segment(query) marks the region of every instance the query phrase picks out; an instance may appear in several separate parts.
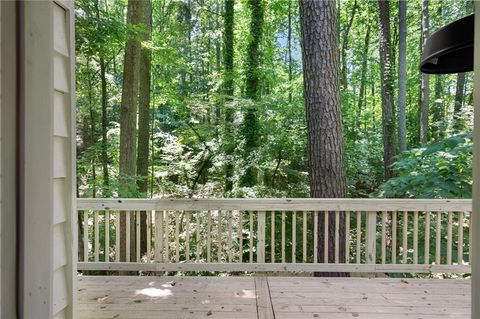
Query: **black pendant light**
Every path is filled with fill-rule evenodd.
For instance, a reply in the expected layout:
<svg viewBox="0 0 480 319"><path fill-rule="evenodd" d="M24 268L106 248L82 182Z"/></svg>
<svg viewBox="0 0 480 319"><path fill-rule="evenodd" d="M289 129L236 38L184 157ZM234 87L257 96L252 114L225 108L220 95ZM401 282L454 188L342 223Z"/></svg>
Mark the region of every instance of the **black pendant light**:
<svg viewBox="0 0 480 319"><path fill-rule="evenodd" d="M425 73L434 74L442 74L457 73L473 71L474 49L474 14L472 14L449 24L436 31L427 39L420 65L420 70Z"/></svg>

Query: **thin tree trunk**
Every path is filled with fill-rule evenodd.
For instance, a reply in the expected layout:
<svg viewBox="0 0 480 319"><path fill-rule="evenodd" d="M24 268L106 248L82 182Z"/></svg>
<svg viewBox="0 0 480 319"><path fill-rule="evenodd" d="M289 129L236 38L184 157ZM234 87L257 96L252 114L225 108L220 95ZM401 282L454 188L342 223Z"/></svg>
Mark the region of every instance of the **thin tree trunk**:
<svg viewBox="0 0 480 319"><path fill-rule="evenodd" d="M293 70L292 49L292 0L288 0L288 36L287 40L288 60L288 74L289 88L289 92L288 99L291 104L292 100L292 88Z"/></svg>
<svg viewBox="0 0 480 319"><path fill-rule="evenodd" d="M338 34L336 5L335 1L320 1L300 0L300 12L303 66L304 66L304 92L307 120L310 188L312 197L327 198L341 198L346 196L342 123L340 99L339 76ZM328 262L335 262L335 212L324 212L319 215L318 261L324 263L324 236L328 236ZM340 247L339 261L344 262L346 257L345 246L345 214L341 213L339 230L340 238ZM324 213L329 213L329 234L324 233ZM328 276L346 276L346 273L323 273L315 275Z"/></svg>
<svg viewBox="0 0 480 319"><path fill-rule="evenodd" d="M230 101L234 93L234 77L233 73L234 69L234 0L225 0L224 25L224 35L223 39L224 43L224 50L223 54L224 60L224 79L223 88L226 101ZM233 111L230 104L227 104L225 108L225 135L224 139L225 147L225 153L227 161L225 169L225 192L230 192L233 188L233 175L234 169L233 158L235 147L233 139Z"/></svg>
<svg viewBox="0 0 480 319"><path fill-rule="evenodd" d="M381 84L382 106L382 119L383 133L384 155L384 171L385 181L393 177L393 171L391 166L396 152L395 147L396 143L395 132L395 115L393 99L393 84L391 52L390 27L390 3L387 1L378 0L379 35L380 43Z"/></svg>
<svg viewBox="0 0 480 319"><path fill-rule="evenodd" d="M150 100L151 78L151 50L145 46L141 48L139 72L139 94L138 117L137 161L137 175L138 177L137 184L140 196L147 197L148 185L148 171L149 149ZM144 41L151 41L152 15L152 5L151 0L144 0L144 27L145 25ZM141 256L145 253L150 254L147 251L147 223L146 212L142 212L140 224L141 234Z"/></svg>
<svg viewBox="0 0 480 319"><path fill-rule="evenodd" d="M446 128L444 124L445 122L444 106L443 101L443 94L442 75L435 75L434 103L434 107L432 111L432 124L431 122L432 129L431 136L434 141L437 141L444 137Z"/></svg>
<svg viewBox="0 0 480 319"><path fill-rule="evenodd" d="M421 105L420 118L419 139L422 146L426 145L428 141L429 115L429 75L425 73L422 73L421 82ZM423 0L422 3L422 51L423 51L428 37L429 29L429 19L428 4L428 0Z"/></svg>
<svg viewBox="0 0 480 319"><path fill-rule="evenodd" d="M351 13L350 17L343 33L343 39L341 49L341 82L342 90L345 92L347 89L348 84L347 81L347 59L346 54L348 50L349 40L349 36L350 30L353 24L354 19L357 9L357 0L354 0L354 2Z"/></svg>
<svg viewBox="0 0 480 319"><path fill-rule="evenodd" d="M221 39L215 39L215 58L216 72L221 75L221 67L222 55L221 48L222 42L221 44ZM217 98L215 105L215 126L216 136L218 139L219 133L219 129L221 122L221 100ZM220 3L216 3L215 27L218 31L221 26L220 17L221 19L220 12ZM220 94L223 92L220 86L217 92Z"/></svg>
<svg viewBox="0 0 480 319"><path fill-rule="evenodd" d="M357 121L356 129L360 132L361 126L361 120L362 110L365 105L366 80L368 61L369 43L370 41L371 25L372 24L368 23L367 30L365 34L363 51L362 52L361 78L359 96L357 107L357 117L356 121Z"/></svg>
<svg viewBox="0 0 480 319"><path fill-rule="evenodd" d="M465 73L459 73L457 76L456 89L454 102L453 125L453 129L454 133L459 133L465 128L465 124L462 115L462 109L464 102L464 91L466 78Z"/></svg>
<svg viewBox="0 0 480 319"><path fill-rule="evenodd" d="M406 105L407 83L407 62L406 64L407 52L406 44L407 38L407 27L406 23L407 11L407 0L399 0L399 40L398 69L398 123L399 151L403 152L407 149L406 130Z"/></svg>
<svg viewBox="0 0 480 319"><path fill-rule="evenodd" d="M244 121L242 129L242 134L245 140L245 144L243 152L243 160L246 168L245 172L240 179L240 186L247 187L253 187L257 182L257 171L255 166L258 148L258 136L259 126L256 114L256 102L260 96L260 68L261 58L260 45L262 41L264 17L264 7L263 0L248 0L248 5L251 12L250 34L247 49L247 59L246 82L245 94L247 99L252 100L245 113Z"/></svg>
<svg viewBox="0 0 480 319"><path fill-rule="evenodd" d="M140 45L134 34L130 33L125 46L125 54L123 68L123 79L121 103L120 116L120 134L119 197L131 197L136 191L135 175L136 171L136 139L137 109L138 80L139 68ZM143 14L143 1L128 0L127 23L137 26L143 22L142 18ZM120 225L120 261L126 261L126 215L121 212ZM131 240L130 259L135 261L135 227L134 216L132 216L130 234Z"/></svg>
<svg viewBox="0 0 480 319"><path fill-rule="evenodd" d="M108 151L108 143L107 139L108 125L108 116L107 112L108 102L107 83L106 76L106 70L107 64L106 64L103 52L100 49L99 54L100 75L101 83L101 96L102 118L102 148L101 155L103 175L103 188L102 195L105 197L111 197L110 183L109 179L108 164L109 160ZM95 5L97 22L100 23L100 16L99 1L95 0Z"/></svg>

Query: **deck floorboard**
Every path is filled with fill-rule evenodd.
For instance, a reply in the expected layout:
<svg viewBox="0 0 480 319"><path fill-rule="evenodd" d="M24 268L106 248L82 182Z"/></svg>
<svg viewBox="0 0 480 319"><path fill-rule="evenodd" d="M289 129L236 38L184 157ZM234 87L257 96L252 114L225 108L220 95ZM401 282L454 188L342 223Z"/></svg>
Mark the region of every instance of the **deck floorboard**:
<svg viewBox="0 0 480 319"><path fill-rule="evenodd" d="M78 286L78 319L111 319L124 318L139 319L160 318L164 319L201 318L253 318L298 319L307 318L350 319L355 318L378 319L382 318L397 319L442 319L447 318L470 319L470 280L407 279L407 280L384 278L373 279L363 278L266 277L159 277L99 276L80 276Z"/></svg>

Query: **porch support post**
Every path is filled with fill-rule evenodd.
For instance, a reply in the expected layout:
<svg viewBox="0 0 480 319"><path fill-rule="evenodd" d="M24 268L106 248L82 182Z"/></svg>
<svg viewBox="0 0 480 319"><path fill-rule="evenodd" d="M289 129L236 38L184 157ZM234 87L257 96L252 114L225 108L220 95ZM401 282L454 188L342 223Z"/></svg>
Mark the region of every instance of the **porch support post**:
<svg viewBox="0 0 480 319"><path fill-rule="evenodd" d="M473 167L473 195L472 224L470 231L472 232L472 242L470 243L472 272L471 318L476 319L480 318L480 3L475 2L475 33L474 69L475 76L474 91L474 134L473 138L474 142Z"/></svg>

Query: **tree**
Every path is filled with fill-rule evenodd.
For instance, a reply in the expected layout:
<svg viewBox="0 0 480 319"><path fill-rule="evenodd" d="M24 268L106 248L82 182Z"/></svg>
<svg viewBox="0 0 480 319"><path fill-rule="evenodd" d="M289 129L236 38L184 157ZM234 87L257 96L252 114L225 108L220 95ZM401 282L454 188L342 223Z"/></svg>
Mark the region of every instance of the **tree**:
<svg viewBox="0 0 480 319"><path fill-rule="evenodd" d="M407 4L406 0L399 0L399 44L398 67L398 125L399 147L400 152L407 150L406 130L406 107L407 85L407 64L406 60L407 56L407 25L406 21L407 15Z"/></svg>
<svg viewBox="0 0 480 319"><path fill-rule="evenodd" d="M341 49L341 82L342 90L345 91L347 90L347 59L346 52L348 51L349 41L349 34L353 24L358 5L357 4L357 0L355 0L352 7L350 16L347 24L344 29L342 38L343 38Z"/></svg>
<svg viewBox="0 0 480 319"><path fill-rule="evenodd" d="M443 93L443 79L444 75L435 75L434 96L434 107L432 110L432 123L431 136L434 141L437 141L445 137L446 130L445 123L446 123L444 111Z"/></svg>
<svg viewBox="0 0 480 319"><path fill-rule="evenodd" d="M229 102L234 94L234 12L234 0L225 0L224 25L224 49L223 53L224 57L224 68L223 91L224 95L228 98ZM225 192L230 192L233 188L233 172L234 168L233 163L233 158L235 146L233 139L233 110L230 105L226 105L225 112L225 134L224 138L225 148L225 154L227 158L227 161L225 169Z"/></svg>
<svg viewBox="0 0 480 319"><path fill-rule="evenodd" d="M151 81L151 51L149 47L149 43L142 46L140 55L139 76L139 93L138 116L137 158L137 182L138 190L142 197L146 197L148 189L148 172L150 128L150 103ZM144 12L143 16L145 29L143 40L147 42L151 41L152 17L152 5L151 0L144 0ZM141 254L145 253L147 248L147 239L146 232L147 226L146 213L141 213Z"/></svg>
<svg viewBox="0 0 480 319"><path fill-rule="evenodd" d="M120 114L120 134L119 197L131 197L135 190L136 156L136 141L137 107L138 81L139 70L140 46L137 33L130 29L128 39L125 45L123 76L122 92ZM127 10L127 23L138 27L143 21L143 1L129 0ZM120 250L121 261L126 261L126 215L121 213L120 224ZM135 236L131 236L131 259L135 259ZM135 224L134 220L135 216L131 216L131 226L130 233L135 235Z"/></svg>
<svg viewBox="0 0 480 319"><path fill-rule="evenodd" d="M384 1L378 0L379 37L380 41L381 86L382 104L382 120L383 134L384 156L384 176L386 181L393 176L392 165L394 161L396 140L395 137L395 115L393 99L393 83L391 53L390 26L390 5L388 1Z"/></svg>
<svg viewBox="0 0 480 319"><path fill-rule="evenodd" d="M300 11L302 46L302 55L304 70L304 95L306 108L310 188L311 196L323 198L341 198L346 196L342 123L339 84L339 69L337 13L334 1L318 1L300 0ZM334 262L335 228L335 222L334 213L329 212L328 252L328 262ZM322 212L318 218L320 232L318 250L319 262L324 262L324 228L324 218ZM345 216L341 213L340 228L340 247L345 247ZM345 261L345 250L341 249L339 259ZM346 275L342 273L330 273L329 275Z"/></svg>
<svg viewBox="0 0 480 319"><path fill-rule="evenodd" d="M257 181L257 172L255 165L257 154L259 128L255 110L256 106L255 102L260 98L260 77L261 53L260 46L262 41L264 17L264 5L262 0L250 0L247 2L251 12L250 33L247 49L247 57L245 94L246 98L254 102L248 105L245 113L242 131L245 142L243 158L245 163L246 168L245 172L240 179L240 185L246 187L253 187Z"/></svg>
<svg viewBox="0 0 480 319"><path fill-rule="evenodd" d="M101 81L101 95L102 117L101 121L102 133L102 147L101 156L102 160L103 180L104 189L103 194L104 197L111 197L111 192L109 188L110 184L109 174L108 170L108 166L109 158L107 149L108 149L107 135L108 127L108 116L107 112L108 100L107 86L106 73L107 63L106 63L104 54L100 49L99 54L100 77ZM100 1L96 0L95 3L97 27L100 27L100 20L101 22L100 13L99 2Z"/></svg>
<svg viewBox="0 0 480 319"><path fill-rule="evenodd" d="M464 101L465 82L466 78L465 73L457 73L456 85L455 96L454 100L453 125L453 130L455 134L461 132L465 125L462 114L462 109Z"/></svg>
<svg viewBox="0 0 480 319"><path fill-rule="evenodd" d="M421 103L420 116L419 137L420 143L423 147L428 141L429 117L429 75L425 73L422 73L421 80ZM429 19L428 0L422 0L422 26L421 41L422 45L421 48L423 53L426 42L428 38L429 28Z"/></svg>

